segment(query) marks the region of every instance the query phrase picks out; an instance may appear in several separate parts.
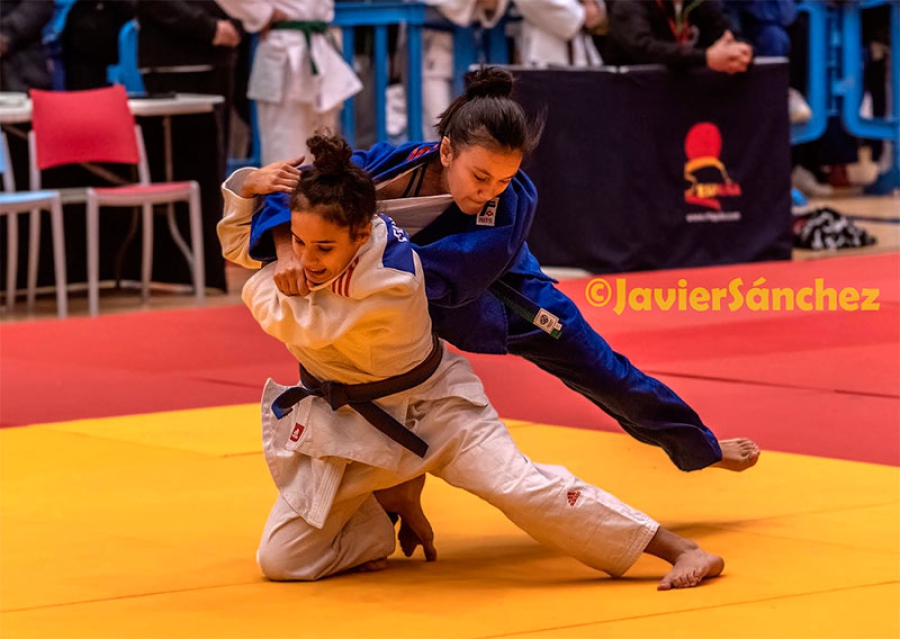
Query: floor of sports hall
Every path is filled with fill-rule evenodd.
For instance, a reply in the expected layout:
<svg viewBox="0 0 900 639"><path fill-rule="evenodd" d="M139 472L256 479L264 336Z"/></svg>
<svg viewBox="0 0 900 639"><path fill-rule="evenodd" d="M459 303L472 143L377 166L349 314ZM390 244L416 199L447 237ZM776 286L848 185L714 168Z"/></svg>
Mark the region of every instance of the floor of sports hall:
<svg viewBox="0 0 900 639"><path fill-rule="evenodd" d="M878 289L878 310L760 311L635 311L591 306L584 295L590 278L574 276L560 283L612 346L683 395L720 437L751 436L764 450L758 466L742 474L721 470L679 473L661 452L625 436L612 420L532 366L511 357L472 356L473 365L520 447L534 460L564 465L726 559L725 574L692 590L656 592L667 564L645 556L622 579L611 579L535 543L490 506L431 478L422 499L436 531L437 563L394 555L386 571L337 577L314 583L274 583L262 579L253 556L275 492L260 451L257 400L265 378L294 382L296 366L282 347L262 334L239 301L243 270L229 267L232 294L211 293L204 308L195 308L189 296L155 291L148 306L141 306L136 291L104 291L100 318L87 318L84 295L71 297L72 319L56 321L52 295L41 299L34 315L20 309L3 317L0 333L0 637L248 637L385 638L791 637L899 637L900 626L900 197L858 198L833 201L880 240L872 249L815 254L798 250L793 261L604 276L626 280L627 287L675 288L682 277L693 287L725 287L735 278L798 291L821 277L828 288Z"/></svg>

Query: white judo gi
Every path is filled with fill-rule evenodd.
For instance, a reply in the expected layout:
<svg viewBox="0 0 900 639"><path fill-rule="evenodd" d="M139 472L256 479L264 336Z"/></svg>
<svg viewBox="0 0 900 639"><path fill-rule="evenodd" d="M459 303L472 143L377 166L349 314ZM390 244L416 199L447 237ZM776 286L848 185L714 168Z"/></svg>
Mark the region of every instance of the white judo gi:
<svg viewBox="0 0 900 639"><path fill-rule="evenodd" d="M550 66L600 66L602 60L589 35L583 32L584 8L578 0L513 0L513 4L522 17L522 21L510 23L523 66L542 68ZM453 61L453 36L451 32L425 29L423 35L423 117L426 125L436 134L435 122L452 101ZM427 4L433 6L448 20L461 27L476 25L489 29L495 27L510 6L510 0L499 0L496 11L488 12L474 0L423 0Z"/></svg>
<svg viewBox="0 0 900 639"><path fill-rule="evenodd" d="M306 141L317 128L324 126L335 127L337 123L336 113L344 101L361 90L361 83L335 46L330 34L311 33L308 46L304 32L291 29L272 29L261 37L255 53L248 86L248 97L257 101L257 112L261 141L262 164L296 157L307 152ZM219 4L231 17L241 20L247 32L257 33L267 26L275 9L284 13L289 21L331 23L334 18L334 0L220 0Z"/></svg>
<svg viewBox="0 0 900 639"><path fill-rule="evenodd" d="M265 527L257 558L266 577L278 580L314 580L390 555L395 549L395 528L372 494L428 472L491 503L536 540L614 576L623 574L641 555L659 525L607 493L576 478L563 467L534 464L519 451L485 395L482 386L464 358L445 350L436 373L420 386L377 400L376 404L428 443L428 452L422 459L382 434L349 406L334 410L320 397L306 397L280 420L271 413L271 403L285 388L269 380L262 396L263 450L279 494ZM426 359L433 345L421 264L413 252L402 268L397 263L398 246L409 240L387 217L373 220L372 236L341 275L300 298L282 296L272 278L274 265L265 266L246 283L242 297L263 329L281 342L316 378L350 384L370 382L405 373ZM254 200L238 197L247 170L237 172L223 185L226 215L217 226L225 257L246 266L260 266L246 254Z"/></svg>

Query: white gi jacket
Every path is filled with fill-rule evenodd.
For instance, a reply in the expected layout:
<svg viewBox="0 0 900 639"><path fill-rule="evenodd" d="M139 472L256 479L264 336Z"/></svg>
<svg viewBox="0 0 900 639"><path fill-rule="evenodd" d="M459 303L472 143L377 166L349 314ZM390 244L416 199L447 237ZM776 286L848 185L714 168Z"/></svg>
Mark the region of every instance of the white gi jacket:
<svg viewBox="0 0 900 639"><path fill-rule="evenodd" d="M515 5L523 17L520 45L522 64L526 66L545 67L550 65L561 66L597 66L601 64L601 58L589 35L582 32L584 21L584 7L578 0L515 0Z"/></svg>
<svg viewBox="0 0 900 639"><path fill-rule="evenodd" d="M351 384L370 382L405 373L426 359L433 346L422 268L417 255L410 250L403 265L385 255L388 247L409 241L407 235L387 218L374 218L371 237L339 276L314 288L306 297L286 297L277 290L272 275L275 263L264 267L244 284L243 299L264 331L283 342L291 353L318 379ZM346 406L335 411L320 397L306 397L280 420L271 412L271 403L287 388L269 380L263 393L262 411L264 454L280 494L311 526L322 528L348 462L355 461L395 472L405 449L380 432L352 408ZM401 423L405 422L410 401L435 400L456 394L482 406L489 404L478 381L460 360L446 356L430 380L412 389L377 400L377 405ZM237 196L249 169L241 169L224 183L225 213L217 228L225 257L247 267L260 266L246 254L254 201Z"/></svg>
<svg viewBox="0 0 900 639"><path fill-rule="evenodd" d="M421 459L384 435L348 406L335 411L321 398L307 396L280 420L271 413L271 403L285 388L269 380L262 401L263 445L266 459L279 493L260 543L260 564L267 576L277 579L317 579L390 554L394 549L395 529L371 493L428 472L491 503L535 539L610 574L621 575L634 563L657 530L657 524L602 490L575 477L564 468L532 463L517 447L485 396L481 384L464 357L444 350L439 367L426 383L375 401L379 406L429 444L428 453ZM421 265L404 234L387 218L374 219L372 236L341 275L302 297L284 297L276 290L271 273L274 265L266 266L246 283L244 299L265 331L283 341L315 377L349 383L372 381L408 371L431 354L432 340ZM227 214L217 227L225 256L246 265L259 265L246 256L254 201L237 197L247 169L232 174L223 187Z"/></svg>
<svg viewBox="0 0 900 639"><path fill-rule="evenodd" d="M248 88L248 98L276 104L283 101L309 104L317 113L325 113L341 105L343 101L361 90L362 84L327 35L313 33L310 38L311 52L302 31L288 29L273 29L261 38L254 57ZM334 18L334 0L219 0L218 4L232 17L241 20L247 32L255 33L267 26L274 11L279 10L287 16L286 20L332 22ZM309 58L315 61L319 74L313 73Z"/></svg>
<svg viewBox="0 0 900 639"><path fill-rule="evenodd" d="M582 33L581 28L584 22L584 8L578 0L512 0L523 19L518 44L523 66L545 67L549 65L570 66L595 66L601 64L600 56L588 35ZM449 20L461 26L479 24L487 28L493 28L509 8L510 0L499 0L494 14L487 13L475 0L425 0L427 4L434 6ZM434 51L442 57L430 61L426 47L426 65L430 62L436 68L448 68L452 74L452 47L449 60L446 46Z"/></svg>

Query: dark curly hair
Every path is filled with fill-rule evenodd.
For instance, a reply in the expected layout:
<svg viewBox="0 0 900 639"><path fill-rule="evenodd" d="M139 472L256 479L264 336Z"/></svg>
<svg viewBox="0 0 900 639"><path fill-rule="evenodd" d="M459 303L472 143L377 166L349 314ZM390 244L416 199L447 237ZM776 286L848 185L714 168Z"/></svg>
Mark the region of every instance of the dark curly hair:
<svg viewBox="0 0 900 639"><path fill-rule="evenodd" d="M319 131L307 141L307 146L314 157L313 168L303 170L298 184L290 199L291 211L304 211L315 207L325 219L339 226L349 228L351 238L355 238L360 230L372 219L377 207L375 185L369 174L351 161L352 149L344 138L329 131Z"/></svg>
<svg viewBox="0 0 900 639"><path fill-rule="evenodd" d="M458 97L439 117L438 130L441 137L448 137L454 152L466 146L482 146L493 150L508 151L519 151L526 156L537 147L544 125L544 116L529 121L520 105L511 98L514 84L513 76L507 71L494 67L483 67L466 74L467 89L464 95Z"/></svg>

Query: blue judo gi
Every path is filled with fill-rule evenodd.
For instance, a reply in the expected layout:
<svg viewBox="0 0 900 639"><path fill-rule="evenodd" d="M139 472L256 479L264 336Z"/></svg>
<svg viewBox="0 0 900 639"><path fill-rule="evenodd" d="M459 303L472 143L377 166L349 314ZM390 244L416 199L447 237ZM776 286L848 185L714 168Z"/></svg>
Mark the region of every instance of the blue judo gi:
<svg viewBox="0 0 900 639"><path fill-rule="evenodd" d="M528 177L520 170L499 198L493 226L478 225L477 216L464 214L454 203L411 239L423 266L430 312L437 335L459 348L469 352L519 355L555 376L617 420L624 430L637 440L663 448L678 468L688 471L703 468L721 460L721 451L715 435L704 425L697 414L667 386L641 372L623 356L613 351L604 339L592 329L574 303L554 286L555 280L545 275L525 243L536 211L537 191ZM370 173L377 184L431 160L438 149L437 143L408 143L398 146L380 142L367 151L354 152L353 161ZM250 256L264 262L276 259L271 229L291 221L287 194L279 193L267 196L265 206L253 218L250 242ZM563 327L558 339L511 311L488 288L498 280L559 319Z"/></svg>

